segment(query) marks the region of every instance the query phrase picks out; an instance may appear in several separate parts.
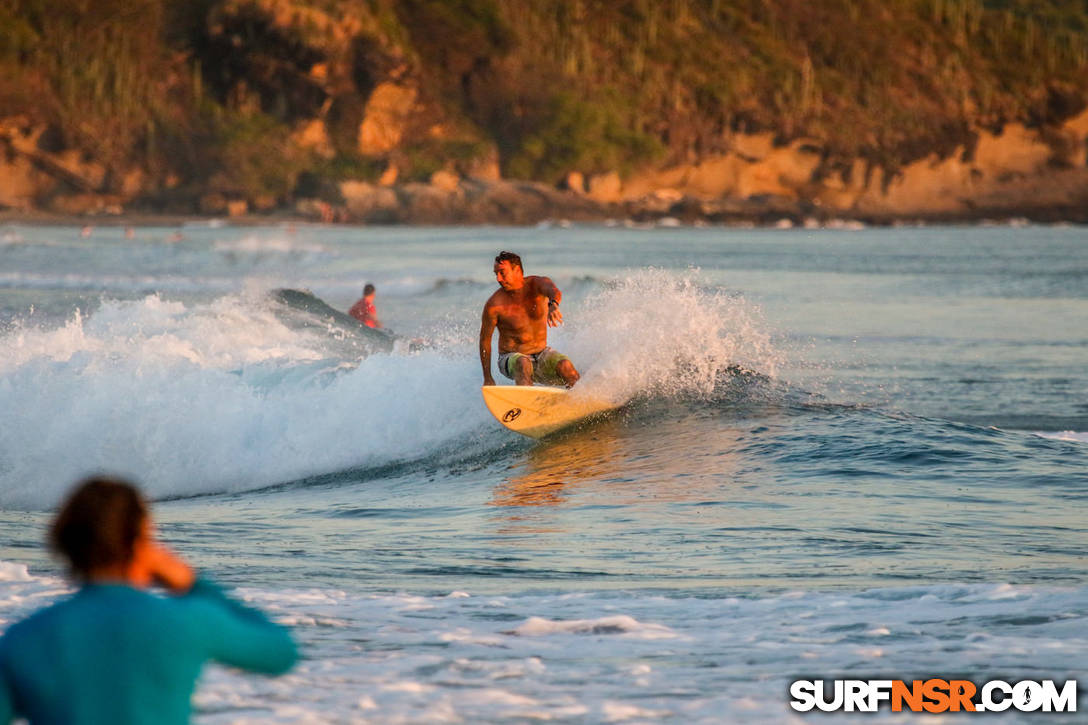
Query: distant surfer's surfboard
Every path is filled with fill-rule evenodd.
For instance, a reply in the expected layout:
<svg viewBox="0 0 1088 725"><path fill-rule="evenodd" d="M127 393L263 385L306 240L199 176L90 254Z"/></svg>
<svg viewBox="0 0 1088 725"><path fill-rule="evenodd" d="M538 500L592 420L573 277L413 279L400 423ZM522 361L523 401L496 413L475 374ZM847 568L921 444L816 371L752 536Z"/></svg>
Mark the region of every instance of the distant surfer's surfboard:
<svg viewBox="0 0 1088 725"><path fill-rule="evenodd" d="M361 338L377 350L383 352L391 352L396 336L390 330L383 328L371 328L347 314L333 308L308 290L282 288L274 290L270 293L272 299L284 305L288 310L297 313L292 321L297 326L327 330L335 329Z"/></svg>
<svg viewBox="0 0 1088 725"><path fill-rule="evenodd" d="M517 433L537 439L591 417L618 408L616 404L587 395L578 390L546 386L495 385L482 387L482 394L486 405L495 418L507 428Z"/></svg>

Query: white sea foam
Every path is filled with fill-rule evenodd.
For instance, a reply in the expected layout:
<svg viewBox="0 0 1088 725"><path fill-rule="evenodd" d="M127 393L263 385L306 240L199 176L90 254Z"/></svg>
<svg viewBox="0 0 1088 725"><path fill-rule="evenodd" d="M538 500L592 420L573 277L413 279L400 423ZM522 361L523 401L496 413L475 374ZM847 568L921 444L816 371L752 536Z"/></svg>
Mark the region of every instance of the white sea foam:
<svg viewBox="0 0 1088 725"><path fill-rule="evenodd" d="M1088 589L1077 588L949 584L834 593L804 592L746 597L672 596L642 592L523 593L499 598L352 593L339 590L239 590L236 595L267 610L277 621L290 622L307 656L290 675L269 680L211 666L196 695L197 723L283 722L465 722L581 720L585 721L717 723L791 722L786 695L789 680L811 676L924 678L954 674L980 682L989 679L1073 679L1083 677L1076 664L1088 658ZM0 581L0 620L13 622L68 591L55 580L28 573L27 580ZM493 616L498 604L505 615L520 616L524 624L515 629ZM851 722L856 714L822 715L826 722ZM674 633L667 638L637 636L649 630ZM1012 712L1003 721L1029 721ZM881 632L880 647L872 645L873 632Z"/></svg>
<svg viewBox="0 0 1088 725"><path fill-rule="evenodd" d="M0 561L0 581L32 581L27 569L26 565Z"/></svg>
<svg viewBox="0 0 1088 725"><path fill-rule="evenodd" d="M642 623L629 616L623 615L614 615L587 620L554 621L534 616L512 631L516 634L523 636L541 636L553 634L619 634L648 639L665 639L678 637L669 627L651 623Z"/></svg>
<svg viewBox="0 0 1088 725"><path fill-rule="evenodd" d="M0 272L0 289L40 290L46 295L56 290L93 291L120 293L143 293L149 290L186 293L211 291L228 292L239 288L237 282L226 277L197 277L181 275L158 275L142 274L120 275L87 274L72 272L58 273Z"/></svg>
<svg viewBox="0 0 1088 725"><path fill-rule="evenodd" d="M0 229L0 245L12 245L24 243L24 240L21 234L14 230L8 229Z"/></svg>
<svg viewBox="0 0 1088 725"><path fill-rule="evenodd" d="M330 251L327 246L310 240L292 235L276 236L269 236L252 234L236 239L217 240L213 244L213 248L217 251L226 253L260 255L265 254L322 254Z"/></svg>
<svg viewBox="0 0 1088 725"><path fill-rule="evenodd" d="M154 497L247 489L355 466L379 465L424 455L485 425L487 413L478 404L473 367L437 351L411 355L374 355L346 371L327 349L329 337L288 329L257 300L229 296L205 305L188 306L153 296L135 302L107 302L89 319L77 314L59 329L43 330L18 328L6 335L0 348L0 408L14 412L20 425L0 428L0 505L51 507L74 478L99 470L137 477Z"/></svg>
<svg viewBox="0 0 1088 725"><path fill-rule="evenodd" d="M636 719L642 721L659 719L671 714L668 710L657 710L619 702L606 701L601 708L605 723L622 722Z"/></svg>
<svg viewBox="0 0 1088 725"><path fill-rule="evenodd" d="M701 287L697 271L683 276L661 270L642 270L629 273L586 301L578 310L579 327L568 336L555 335L557 347L570 354L585 371L580 386L621 403L638 394L708 394L713 391L722 373L732 366L742 366L773 377L782 361L757 308L740 297Z"/></svg>
<svg viewBox="0 0 1088 725"><path fill-rule="evenodd" d="M58 597L71 590L64 582L57 578L32 574L25 565L12 562L0 561L0 628L4 628L33 611L54 601Z"/></svg>
<svg viewBox="0 0 1088 725"><path fill-rule="evenodd" d="M1079 432L1071 431L1051 432L1036 432L1035 435L1049 439L1076 442L1088 443L1088 432Z"/></svg>

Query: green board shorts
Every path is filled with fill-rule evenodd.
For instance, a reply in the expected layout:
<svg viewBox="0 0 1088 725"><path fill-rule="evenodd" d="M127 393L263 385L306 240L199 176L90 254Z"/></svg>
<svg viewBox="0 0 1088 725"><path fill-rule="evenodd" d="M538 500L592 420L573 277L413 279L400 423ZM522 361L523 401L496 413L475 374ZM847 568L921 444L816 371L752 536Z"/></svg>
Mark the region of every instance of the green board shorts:
<svg viewBox="0 0 1088 725"><path fill-rule="evenodd" d="M532 381L547 385L562 385L566 383L556 369L562 361L569 360L567 356L549 347L545 347L537 353L527 355L517 352L501 353L497 360L497 367L504 376L512 380L516 379L515 372L518 360L523 357L529 358L533 365Z"/></svg>

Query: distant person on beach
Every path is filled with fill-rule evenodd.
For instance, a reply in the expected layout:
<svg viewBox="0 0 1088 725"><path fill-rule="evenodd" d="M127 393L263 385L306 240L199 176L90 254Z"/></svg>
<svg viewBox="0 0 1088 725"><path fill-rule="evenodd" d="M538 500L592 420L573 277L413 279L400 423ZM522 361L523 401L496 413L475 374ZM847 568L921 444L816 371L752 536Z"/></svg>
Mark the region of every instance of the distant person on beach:
<svg viewBox="0 0 1088 725"><path fill-rule="evenodd" d="M353 317L369 327L382 329L382 325L378 319L374 302L376 291L374 284L367 283L363 290L363 296L349 309L349 314Z"/></svg>
<svg viewBox="0 0 1088 725"><path fill-rule="evenodd" d="M281 674L292 667L298 655L288 630L269 621L264 615L233 600L155 539L148 507L135 487L122 480L99 477L83 481L64 503L49 532L51 547L67 560L71 574L81 587L76 593L11 626L0 640L0 724L22 717L36 723L188 723L190 699L203 663L209 660L265 674ZM166 589L167 597L147 590L156 584Z"/></svg>
<svg viewBox="0 0 1088 725"><path fill-rule="evenodd" d="M496 385L491 373L492 335L497 326L499 333L497 366L500 372L520 385L531 385L535 382L573 387L580 377L569 358L547 346L547 327L562 324L563 319L559 307L563 295L549 277L524 276L521 258L512 252L503 251L495 257L493 269L500 288L485 302L480 331L480 353L485 385Z"/></svg>

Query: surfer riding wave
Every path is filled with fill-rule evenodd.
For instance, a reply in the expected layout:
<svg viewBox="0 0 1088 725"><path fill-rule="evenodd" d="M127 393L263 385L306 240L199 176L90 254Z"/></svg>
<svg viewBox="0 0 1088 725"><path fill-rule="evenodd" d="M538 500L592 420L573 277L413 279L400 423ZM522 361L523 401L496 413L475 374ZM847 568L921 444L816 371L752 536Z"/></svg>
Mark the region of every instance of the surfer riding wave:
<svg viewBox="0 0 1088 725"><path fill-rule="evenodd" d="M530 386L536 383L573 387L580 376L569 358L547 346L547 327L562 324L562 315L559 309L562 293L549 277L525 276L519 255L504 250L495 258L493 270L500 288L485 302L480 329L480 356L485 386L496 384L491 373L492 338L495 328L499 331L497 364L500 372L518 385Z"/></svg>

